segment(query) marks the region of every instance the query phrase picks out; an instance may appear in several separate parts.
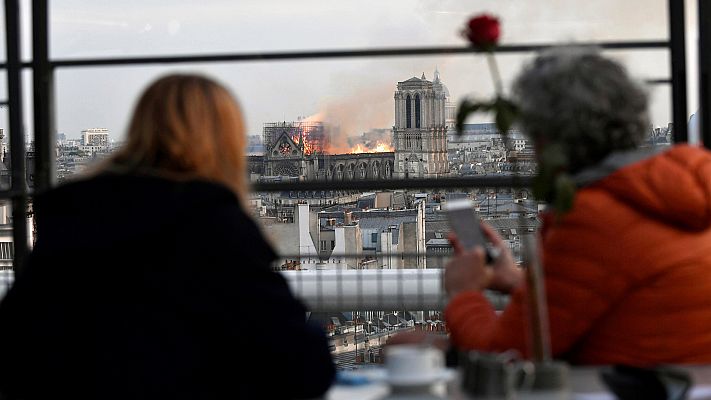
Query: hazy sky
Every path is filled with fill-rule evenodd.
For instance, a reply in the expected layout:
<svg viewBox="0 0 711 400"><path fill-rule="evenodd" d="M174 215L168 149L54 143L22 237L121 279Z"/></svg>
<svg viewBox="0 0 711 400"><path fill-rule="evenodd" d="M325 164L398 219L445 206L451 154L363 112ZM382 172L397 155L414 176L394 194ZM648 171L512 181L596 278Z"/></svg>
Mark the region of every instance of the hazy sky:
<svg viewBox="0 0 711 400"><path fill-rule="evenodd" d="M464 45L458 33L469 16L481 12L490 12L501 17L504 43L605 40L654 40L667 38L667 0L603 0L589 1L567 0L368 0L348 1L326 0L285 0L195 1L163 0L59 0L51 2L51 57L55 59L155 55L408 46ZM249 134L260 134L263 122L290 120L323 112L350 134L355 135L367 129L393 126L393 94L397 82L425 73L430 80L436 66L456 101L466 95L490 96L493 90L485 59L472 55L420 57L263 62L181 65L145 67L71 68L58 70L56 84L57 130L71 137L79 137L80 130L91 127L107 127L116 141L121 139L134 101L147 83L168 71L189 71L206 73L225 83L238 98L246 114ZM668 77L668 52L662 51L609 52L620 60L640 79ZM670 120L669 86L649 87L653 124L664 125ZM510 83L525 60L532 55L497 55L505 84ZM696 40L695 21L689 20L689 43ZM690 62L690 86L694 90L696 69ZM692 95L688 110L694 110L697 103ZM32 104L26 90L26 105ZM694 3L687 1L690 14Z"/></svg>

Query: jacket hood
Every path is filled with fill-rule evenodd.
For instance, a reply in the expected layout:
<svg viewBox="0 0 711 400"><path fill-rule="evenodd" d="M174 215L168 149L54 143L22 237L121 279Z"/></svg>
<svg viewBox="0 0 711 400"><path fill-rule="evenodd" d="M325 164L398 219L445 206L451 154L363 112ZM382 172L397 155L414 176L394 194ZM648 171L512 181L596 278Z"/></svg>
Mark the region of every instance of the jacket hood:
<svg viewBox="0 0 711 400"><path fill-rule="evenodd" d="M701 148L685 145L677 145L666 151L655 155L649 154L638 161L625 165L592 185L607 191L630 207L646 214L650 217L672 224L687 230L701 230L711 226L711 153ZM630 157L616 157L618 162L624 162L625 158L629 161ZM608 168L614 163L608 158Z"/></svg>

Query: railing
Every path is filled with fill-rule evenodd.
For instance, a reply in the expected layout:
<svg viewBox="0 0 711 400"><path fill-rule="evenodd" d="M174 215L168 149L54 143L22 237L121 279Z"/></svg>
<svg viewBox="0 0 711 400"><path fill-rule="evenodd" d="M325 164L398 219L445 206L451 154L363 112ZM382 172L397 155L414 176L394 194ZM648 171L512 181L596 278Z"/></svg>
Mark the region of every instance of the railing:
<svg viewBox="0 0 711 400"><path fill-rule="evenodd" d="M439 269L424 270L420 269L399 269L397 270L365 270L355 271L351 270L341 271L337 270L321 271L287 271L283 272L296 296L306 303L307 307L312 311L331 312L341 312L345 310L389 311L396 310L443 310L448 298L443 290L441 277L443 270ZM487 295L497 309L503 309L508 297L490 291Z"/></svg>
<svg viewBox="0 0 711 400"><path fill-rule="evenodd" d="M386 311L399 310L442 310L447 300L441 281L442 269L423 270L407 269L397 270L357 270L301 271L286 271L280 272L287 280L294 294L304 302L311 312L342 312L348 310ZM14 270L0 270L0 299L2 299L14 281ZM508 300L507 296L487 291L487 296L496 309L503 309Z"/></svg>

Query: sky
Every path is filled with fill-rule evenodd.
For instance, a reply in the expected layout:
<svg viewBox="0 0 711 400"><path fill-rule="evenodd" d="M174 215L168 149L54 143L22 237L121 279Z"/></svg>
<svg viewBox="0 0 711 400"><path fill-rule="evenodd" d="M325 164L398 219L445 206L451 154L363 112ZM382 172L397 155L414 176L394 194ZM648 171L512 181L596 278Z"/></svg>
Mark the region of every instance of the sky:
<svg viewBox="0 0 711 400"><path fill-rule="evenodd" d="M61 59L313 50L466 45L458 33L468 18L483 11L499 16L502 26L502 43L518 44L522 43L665 39L667 35L667 0L607 0L585 1L557 0L368 0L350 1L328 0L242 0L238 1L134 0L63 0L50 2L51 35L50 58ZM175 71L204 73L220 81L235 94L246 116L248 134L260 134L264 122L289 121L319 113L329 122L337 124L349 135L357 135L371 128L391 128L394 110L393 96L397 82L424 74L430 80L436 67L456 102L466 96L489 97L494 91L484 57L470 54L453 56L355 58L332 60L263 62L58 69L56 76L56 129L70 138L78 138L82 129L94 127L109 128L113 140L121 140L135 100L149 82L166 73ZM669 57L664 49L607 52L625 64L636 79L668 77ZM666 125L671 119L669 86L648 86L651 101L650 112L654 125ZM507 91L521 66L534 55L498 54L497 59ZM689 57L690 112L695 110L695 59ZM29 19L25 11L24 54L29 57ZM687 39L691 45L695 40L695 21L689 17ZM25 89L25 108L30 111L31 94ZM0 123L7 125L6 110L0 110ZM486 121L490 117L479 114L472 123ZM694 13L693 1L687 1L688 14ZM26 131L33 131L28 113ZM28 9L29 1L23 1L23 11ZM5 91L4 78L0 90Z"/></svg>

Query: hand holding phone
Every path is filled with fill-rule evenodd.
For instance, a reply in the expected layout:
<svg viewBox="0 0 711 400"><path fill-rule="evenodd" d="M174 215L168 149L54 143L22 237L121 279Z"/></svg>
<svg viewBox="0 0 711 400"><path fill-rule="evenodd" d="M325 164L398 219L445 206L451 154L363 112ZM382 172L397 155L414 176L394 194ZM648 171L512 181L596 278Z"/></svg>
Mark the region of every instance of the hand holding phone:
<svg viewBox="0 0 711 400"><path fill-rule="evenodd" d="M474 209L471 201L467 199L455 199L446 202L446 210L450 226L457 237L458 240L466 250L470 250L477 246L483 247L486 251L486 264L492 264L498 255L498 251L489 244L484 235L481 228L481 222Z"/></svg>

